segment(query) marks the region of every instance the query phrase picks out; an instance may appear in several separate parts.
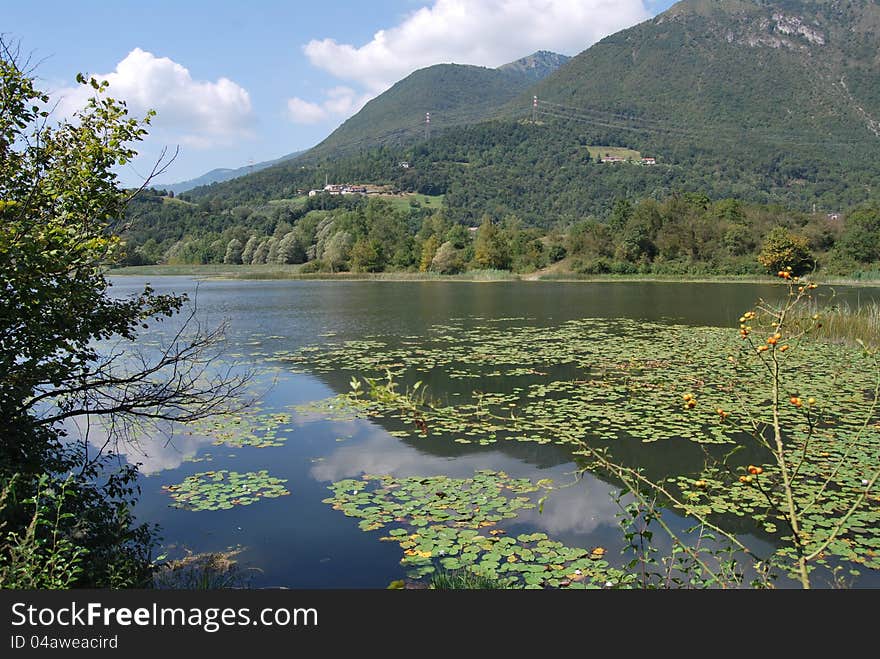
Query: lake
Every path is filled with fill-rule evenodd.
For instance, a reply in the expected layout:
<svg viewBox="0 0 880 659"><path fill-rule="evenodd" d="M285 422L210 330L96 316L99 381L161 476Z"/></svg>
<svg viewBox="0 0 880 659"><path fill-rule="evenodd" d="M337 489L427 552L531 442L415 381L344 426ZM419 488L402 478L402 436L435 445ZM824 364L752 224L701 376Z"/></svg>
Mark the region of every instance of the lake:
<svg viewBox="0 0 880 659"><path fill-rule="evenodd" d="M240 415L269 421L257 431L264 445L222 440L229 427L174 432L172 439L147 438L138 446L123 449L127 460L142 464L142 497L137 508L138 518L161 524L163 541L172 554L241 548L240 560L255 587L320 588L382 588L406 575L399 543L380 541L381 530L360 530L358 517L348 517L327 503L332 483L374 474L398 478L448 476L459 487L485 470L511 478L574 484L550 492L541 507L524 508L496 525L508 536L540 532L570 548L607 548L606 561L620 563L621 534L613 480L588 474L575 482L574 447L553 442L463 439L450 431L423 437L394 418L336 418L316 403L348 392L358 359L378 373L390 364L403 387L419 381L437 400L460 401L479 391L506 398L509 408L525 414L521 396L548 381L577 382L584 367L571 361L555 365L552 355L563 354L571 336L585 328L611 338L645 325L647 347L664 326L725 327L735 336L739 316L760 298L776 299L785 291L781 286L748 284L619 282L599 283L523 282L476 283L458 282L282 281L195 280L182 277L154 277L149 280L158 291L188 292L197 302L197 317L208 326L228 321L226 360L258 371L251 386L260 406ZM175 507L166 486L179 485L192 475L222 469L241 473L266 471L290 493L224 509L195 511ZM637 437L620 441L620 457L657 477L698 471L703 458L702 449L690 442L644 442ZM839 288L838 298L854 305L880 299L877 288ZM112 293L123 296L141 290L147 278L113 277ZM540 368L532 358L527 369L515 370L494 353L542 355ZM743 521L739 527L755 546L770 551L774 539ZM444 345L466 356L482 355L481 366L468 357L462 367L443 362ZM878 585L870 569L853 584ZM686 526L675 514L663 516L677 530ZM149 334L150 341L170 330L160 327ZM559 397L551 392L545 400L548 406ZM611 425L631 422L611 416Z"/></svg>

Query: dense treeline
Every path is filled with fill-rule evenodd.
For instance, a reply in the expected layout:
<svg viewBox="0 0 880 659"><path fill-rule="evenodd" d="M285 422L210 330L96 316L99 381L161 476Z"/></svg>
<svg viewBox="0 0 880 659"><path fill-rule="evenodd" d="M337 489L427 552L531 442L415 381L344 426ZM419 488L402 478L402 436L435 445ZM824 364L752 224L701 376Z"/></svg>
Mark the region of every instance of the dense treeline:
<svg viewBox="0 0 880 659"><path fill-rule="evenodd" d="M454 208L424 206L412 197L408 207L381 197L319 195L259 204L241 204L225 209L214 199L193 204L150 190L136 204L125 264L303 264L303 272L431 271L449 274L487 268L529 273L566 259L563 269L586 274L619 273L703 274L707 273L758 274L787 264L803 271L819 267L835 275L876 268L880 257L880 205L863 205L847 215L810 213L728 199L713 202L707 195L689 192L672 193L659 200L649 197L635 202L619 198L605 214L585 214L570 222L557 222L546 228L533 227L515 212L482 213L478 227L457 217Z"/></svg>

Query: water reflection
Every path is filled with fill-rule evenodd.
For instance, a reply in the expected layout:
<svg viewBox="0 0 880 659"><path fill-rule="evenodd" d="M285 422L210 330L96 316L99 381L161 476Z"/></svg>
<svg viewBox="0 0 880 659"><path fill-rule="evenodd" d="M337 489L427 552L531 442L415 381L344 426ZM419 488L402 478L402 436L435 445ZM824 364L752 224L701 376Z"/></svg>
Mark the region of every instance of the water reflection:
<svg viewBox="0 0 880 659"><path fill-rule="evenodd" d="M88 444L90 459L94 459L100 454L106 454L109 450L129 464L139 466L140 473L147 476L167 470L177 469L186 462L192 460L206 447L213 443L213 438L201 435L188 434L169 425L161 427L154 426L147 432L138 433L142 439L112 437L107 427L95 421L89 422L88 417L67 419L63 425L68 441Z"/></svg>
<svg viewBox="0 0 880 659"><path fill-rule="evenodd" d="M516 522L533 523L554 534L567 533L588 534L602 524L615 522L615 515L619 510L612 498L615 487L588 474L579 482L574 482L573 465L569 464L536 472L533 467L498 450L449 458L428 455L387 435L383 430L376 428L368 438L351 447L341 447L312 467L309 473L316 480L326 482L358 477L364 474L389 475L401 477L444 475L454 478L470 478L478 470L504 471L514 477L537 479L549 478L560 484L571 484L555 490L547 499L541 512L536 508L522 512Z"/></svg>

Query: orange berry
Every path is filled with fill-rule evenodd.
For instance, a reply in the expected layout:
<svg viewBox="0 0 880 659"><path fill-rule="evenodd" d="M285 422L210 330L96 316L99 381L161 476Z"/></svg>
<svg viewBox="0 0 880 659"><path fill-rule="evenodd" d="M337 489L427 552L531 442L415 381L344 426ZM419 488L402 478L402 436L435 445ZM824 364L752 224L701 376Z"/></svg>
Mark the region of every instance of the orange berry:
<svg viewBox="0 0 880 659"><path fill-rule="evenodd" d="M802 405L802 401L799 397L793 396L790 399L791 404L795 405L797 407L801 407Z"/></svg>
<svg viewBox="0 0 880 659"><path fill-rule="evenodd" d="M775 337L769 337L766 341L768 345L776 345L778 341L779 340Z"/></svg>
<svg viewBox="0 0 880 659"><path fill-rule="evenodd" d="M763 468L759 466L750 465L749 464L748 469L749 474L755 475L759 475L763 473Z"/></svg>
<svg viewBox="0 0 880 659"><path fill-rule="evenodd" d="M766 351L769 350L769 347L765 345L761 345L763 346L760 346L756 349L758 353L761 353Z"/></svg>
<svg viewBox="0 0 880 659"><path fill-rule="evenodd" d="M789 348L789 346L787 345L783 345L779 347L779 351L782 352L784 352L788 350Z"/></svg>

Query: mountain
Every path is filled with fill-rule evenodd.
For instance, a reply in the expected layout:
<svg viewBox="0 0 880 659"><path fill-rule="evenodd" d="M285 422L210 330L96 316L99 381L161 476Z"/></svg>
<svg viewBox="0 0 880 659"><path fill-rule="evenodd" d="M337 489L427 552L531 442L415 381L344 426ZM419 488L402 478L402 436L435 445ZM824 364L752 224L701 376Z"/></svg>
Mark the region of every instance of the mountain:
<svg viewBox="0 0 880 659"><path fill-rule="evenodd" d="M553 73L571 59L570 57L552 52L542 50L528 56L498 67L503 72L519 74L523 75L529 78L533 81L537 81L542 79Z"/></svg>
<svg viewBox="0 0 880 659"><path fill-rule="evenodd" d="M537 95L542 150L538 162L547 154L546 171L536 166L529 136L519 133L508 144L494 144L490 159L447 144L442 149L471 164L466 176L451 182L455 193L446 202L471 208L467 216L492 209L546 217L554 205L543 200L539 190L552 190L554 199L571 198L565 206L604 215L616 196L661 196L677 189L704 193L716 198L731 196L762 202L778 202L805 209L816 207L835 211L880 194L880 4L873 0L684 0L653 19L603 39L518 96L505 108L512 112ZM584 168L584 149L603 145L630 149L657 158L658 167ZM487 195L483 190L509 189L514 181L529 202L499 204L500 195ZM508 171L529 172L512 178Z"/></svg>
<svg viewBox="0 0 880 659"><path fill-rule="evenodd" d="M431 114L430 134L435 135L453 127L480 123L497 116L525 116L530 112L531 100L514 110L501 108L532 85L537 77L548 74L569 58L547 51L541 51L496 69L469 65L439 64L415 71L369 102L319 144L296 158L225 184L191 189L193 197L209 196L244 201L256 198L288 197L296 194L296 190L323 185L325 174L340 177L348 173L354 176L363 170L345 165L345 157L358 158L361 153L380 147L398 148L424 138L426 134L426 112ZM383 173L377 177L386 180L396 167L397 160L393 155L385 159ZM333 160L334 166L321 168L327 160ZM367 168L375 179L375 168Z"/></svg>
<svg viewBox="0 0 880 659"><path fill-rule="evenodd" d="M170 191L175 194L179 194L200 186L206 186L244 176L295 158L301 155L303 151L288 154L276 159L252 164L234 169L226 168L217 168L195 178L175 183L158 183L153 187Z"/></svg>
<svg viewBox="0 0 880 659"><path fill-rule="evenodd" d="M431 194L444 193L448 216L475 223L484 212L499 218L512 213L532 224L570 222L591 215L606 216L617 198L663 197L677 191L697 192L716 199L728 197L834 212L880 195L880 5L870 0L685 0L650 20L603 39L533 85L520 67L514 72L443 64L416 72L375 99L315 149L296 160L192 194L240 203L288 196L330 177L390 184ZM657 166L597 164L595 156L612 151L656 157ZM425 111L432 111L432 134L426 139L423 122ZM538 95L537 121L532 123L532 95ZM396 166L400 159L412 164L404 172Z"/></svg>
<svg viewBox="0 0 880 659"><path fill-rule="evenodd" d="M348 152L382 144L402 144L425 134L426 124L426 113L430 113L431 131L440 131L451 127L477 123L498 115L499 109L538 80L553 72L570 58L548 51L540 51L496 69L469 65L439 64L415 71L369 102L310 152L309 156L320 156L330 153ZM527 112L528 103L516 111Z"/></svg>
<svg viewBox="0 0 880 659"><path fill-rule="evenodd" d="M655 132L686 132L695 128L739 141L741 131L753 132L753 138L805 136L815 141L880 137L880 5L870 0L781 0L774 2L755 0L684 0L652 20L603 39L531 90L543 101L554 102L576 110L601 110L606 118L630 117L639 125L663 123Z"/></svg>

